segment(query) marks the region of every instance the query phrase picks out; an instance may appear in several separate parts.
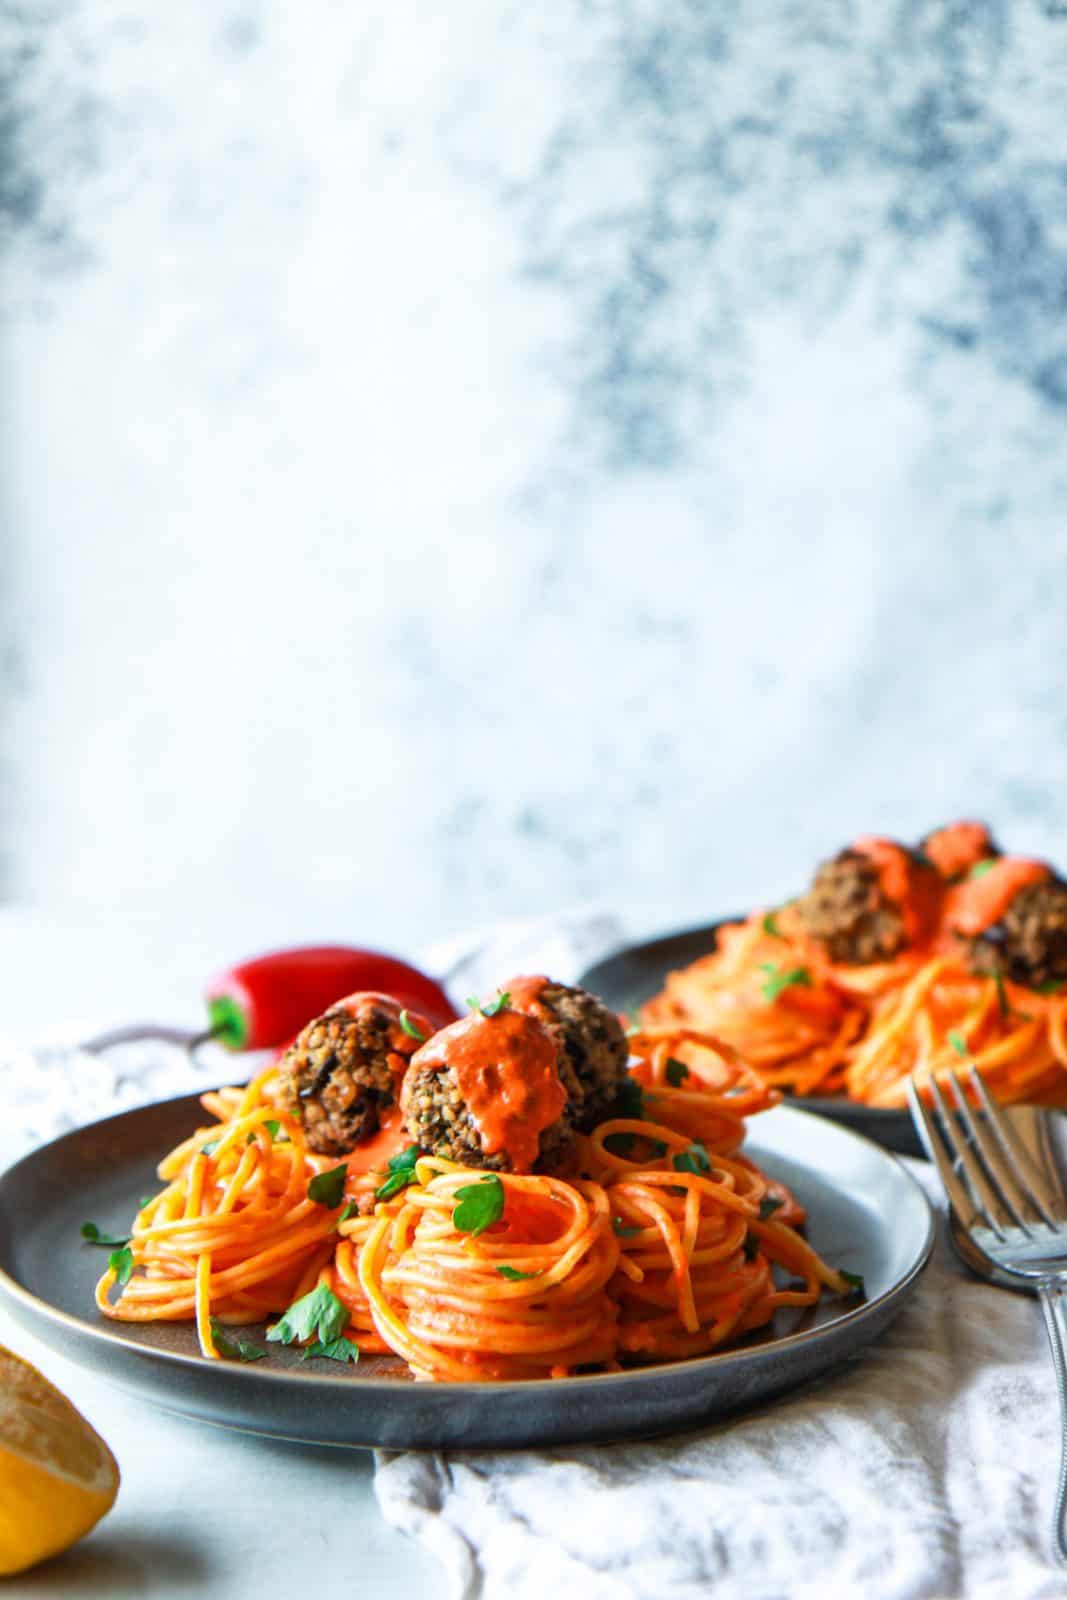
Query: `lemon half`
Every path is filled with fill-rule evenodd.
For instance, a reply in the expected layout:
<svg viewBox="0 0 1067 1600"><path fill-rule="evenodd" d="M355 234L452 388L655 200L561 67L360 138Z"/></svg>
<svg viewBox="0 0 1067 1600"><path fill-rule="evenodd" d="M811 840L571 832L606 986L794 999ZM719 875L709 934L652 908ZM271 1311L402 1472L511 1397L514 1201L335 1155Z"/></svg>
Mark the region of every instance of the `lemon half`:
<svg viewBox="0 0 1067 1600"><path fill-rule="evenodd" d="M88 1532L114 1503L119 1487L119 1470L109 1448L74 1406L30 1364L0 1345L0 1575L14 1574L62 1551Z"/></svg>

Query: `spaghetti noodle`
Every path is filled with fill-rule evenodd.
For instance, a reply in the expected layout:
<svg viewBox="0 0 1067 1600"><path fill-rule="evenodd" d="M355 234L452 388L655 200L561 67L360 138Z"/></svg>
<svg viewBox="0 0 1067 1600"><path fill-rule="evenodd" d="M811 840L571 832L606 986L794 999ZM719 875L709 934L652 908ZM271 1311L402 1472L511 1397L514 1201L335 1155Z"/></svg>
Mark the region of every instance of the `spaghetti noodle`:
<svg viewBox="0 0 1067 1600"><path fill-rule="evenodd" d="M689 1027L639 1033L620 1112L576 1140L565 1174L486 1172L413 1151L398 1188L352 1163L335 1188L336 1164L309 1151L298 1119L278 1106L273 1067L242 1090L223 1090L204 1097L219 1125L199 1130L163 1160L159 1170L166 1187L137 1213L125 1273L112 1264L97 1284L97 1305L105 1315L123 1320L193 1320L204 1356L219 1357L217 1325L262 1322L318 1290L337 1300L348 1346L398 1355L421 1381L533 1379L707 1353L768 1322L781 1307L814 1305L821 1292L852 1293L850 1279L827 1266L796 1231L805 1215L793 1197L741 1153L747 1119L780 1097L726 1045ZM465 1221L461 1202L473 1192L493 1202L476 1227Z"/></svg>
<svg viewBox="0 0 1067 1600"><path fill-rule="evenodd" d="M841 1095L877 1107L905 1107L905 1083L910 1074L942 1076L963 1058L973 1061L998 1101L1067 1105L1067 984L1054 982L1036 988L975 970L965 936L978 936L1021 887L1049 879L1048 867L1003 857L974 867L975 878L945 889L939 923L928 929L923 943L906 946L890 959L858 964L830 961L823 946L809 935L794 905L721 927L715 952L668 976L661 992L641 1009L643 1025L649 1030L689 1027L717 1034L749 1062L766 1084L799 1095Z"/></svg>

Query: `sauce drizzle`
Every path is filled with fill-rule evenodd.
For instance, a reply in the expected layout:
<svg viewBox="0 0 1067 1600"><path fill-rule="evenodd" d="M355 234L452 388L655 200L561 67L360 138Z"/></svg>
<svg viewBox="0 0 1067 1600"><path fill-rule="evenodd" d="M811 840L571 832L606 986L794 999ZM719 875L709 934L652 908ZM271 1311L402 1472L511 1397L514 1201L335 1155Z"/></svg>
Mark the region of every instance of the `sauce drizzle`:
<svg viewBox="0 0 1067 1600"><path fill-rule="evenodd" d="M538 1156L540 1134L559 1119L568 1099L560 1078L558 1046L550 1032L534 1017L506 1006L491 1018L477 1012L446 1027L416 1053L415 1068L448 1067L477 1130L485 1154L506 1153L515 1172L530 1172Z"/></svg>

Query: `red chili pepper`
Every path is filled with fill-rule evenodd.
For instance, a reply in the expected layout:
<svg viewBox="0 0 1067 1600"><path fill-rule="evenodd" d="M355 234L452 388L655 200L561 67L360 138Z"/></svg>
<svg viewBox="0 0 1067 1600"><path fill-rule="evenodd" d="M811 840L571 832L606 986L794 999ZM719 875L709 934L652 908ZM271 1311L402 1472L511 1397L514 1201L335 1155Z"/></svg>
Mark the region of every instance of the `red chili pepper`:
<svg viewBox="0 0 1067 1600"><path fill-rule="evenodd" d="M384 992L441 1027L458 1015L441 986L426 974L400 960L378 952L335 946L292 949L269 953L234 966L212 979L205 988L209 1015L217 1040L234 1050L258 1050L283 1045L334 1001L358 989Z"/></svg>

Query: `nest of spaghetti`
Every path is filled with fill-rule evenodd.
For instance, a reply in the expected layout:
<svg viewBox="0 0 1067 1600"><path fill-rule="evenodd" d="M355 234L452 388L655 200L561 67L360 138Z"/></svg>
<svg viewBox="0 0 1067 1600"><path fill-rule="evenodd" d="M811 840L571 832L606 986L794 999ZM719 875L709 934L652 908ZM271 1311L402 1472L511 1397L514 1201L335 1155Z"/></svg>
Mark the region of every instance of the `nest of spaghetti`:
<svg viewBox="0 0 1067 1600"><path fill-rule="evenodd" d="M998 1101L1067 1105L1067 885L1047 864L1001 853L983 824L963 822L933 831L916 848L873 837L862 838L820 866L806 892L780 907L719 928L714 952L667 977L663 990L640 1011L646 1027L691 1026L709 1030L740 1051L769 1085L799 1096L842 1096L877 1107L904 1107L909 1075L942 1077L963 1061L973 1063Z"/></svg>
<svg viewBox="0 0 1067 1600"><path fill-rule="evenodd" d="M123 1262L113 1259L96 1290L100 1311L118 1320L195 1320L204 1355L255 1360L267 1350L238 1336L242 1325L269 1323L265 1340L290 1344L311 1357L352 1361L362 1352L390 1352L404 1361L417 1381L488 1381L554 1378L708 1354L769 1323L782 1307L812 1307L823 1293L851 1296L857 1281L826 1264L803 1237L804 1212L794 1197L743 1153L747 1119L780 1098L727 1044L689 1027L638 1032L628 1040L630 1057L604 1113L551 1148L554 1170L527 1170L457 1161L404 1142L404 1131L353 1147L342 1160L310 1148L303 1118L289 1107L278 1067L271 1067L248 1086L203 1097L217 1124L199 1130L160 1163L163 1191L141 1206Z"/></svg>

